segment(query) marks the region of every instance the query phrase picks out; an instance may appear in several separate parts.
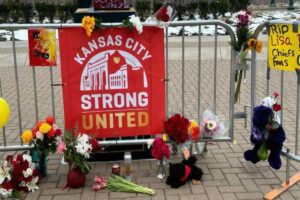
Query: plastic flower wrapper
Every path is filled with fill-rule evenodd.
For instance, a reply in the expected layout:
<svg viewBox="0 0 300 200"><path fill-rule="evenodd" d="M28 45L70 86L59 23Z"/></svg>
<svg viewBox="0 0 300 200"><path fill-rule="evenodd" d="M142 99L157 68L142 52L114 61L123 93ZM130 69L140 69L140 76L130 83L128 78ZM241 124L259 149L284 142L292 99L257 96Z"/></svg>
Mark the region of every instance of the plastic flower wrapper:
<svg viewBox="0 0 300 200"><path fill-rule="evenodd" d="M215 115L214 113L209 110L205 110L203 115L203 119L200 124L201 128L201 132L204 138L205 137L214 137L223 136L226 131L224 123L224 117Z"/></svg>

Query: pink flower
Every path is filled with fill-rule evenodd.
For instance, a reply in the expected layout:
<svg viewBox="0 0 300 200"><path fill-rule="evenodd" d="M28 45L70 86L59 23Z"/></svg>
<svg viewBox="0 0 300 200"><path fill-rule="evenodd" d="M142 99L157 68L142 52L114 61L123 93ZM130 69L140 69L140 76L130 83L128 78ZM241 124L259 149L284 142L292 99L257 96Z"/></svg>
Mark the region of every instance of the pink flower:
<svg viewBox="0 0 300 200"><path fill-rule="evenodd" d="M39 131L37 131L36 134L36 138L40 140L43 140L44 136L44 134L43 134Z"/></svg>
<svg viewBox="0 0 300 200"><path fill-rule="evenodd" d="M65 149L66 151L66 146L64 142L62 141L60 141L56 151L57 154L62 154Z"/></svg>
<svg viewBox="0 0 300 200"><path fill-rule="evenodd" d="M278 98L279 96L279 92L274 92L273 94L275 98Z"/></svg>

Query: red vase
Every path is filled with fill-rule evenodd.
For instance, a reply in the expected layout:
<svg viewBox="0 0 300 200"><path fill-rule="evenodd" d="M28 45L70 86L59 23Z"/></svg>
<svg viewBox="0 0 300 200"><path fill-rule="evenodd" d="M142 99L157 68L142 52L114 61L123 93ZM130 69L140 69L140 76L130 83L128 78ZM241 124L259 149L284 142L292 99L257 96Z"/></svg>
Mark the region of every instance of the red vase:
<svg viewBox="0 0 300 200"><path fill-rule="evenodd" d="M67 185L71 188L77 188L81 187L85 185L86 178L86 174L82 172L79 168L73 168L75 169L70 169L67 176Z"/></svg>

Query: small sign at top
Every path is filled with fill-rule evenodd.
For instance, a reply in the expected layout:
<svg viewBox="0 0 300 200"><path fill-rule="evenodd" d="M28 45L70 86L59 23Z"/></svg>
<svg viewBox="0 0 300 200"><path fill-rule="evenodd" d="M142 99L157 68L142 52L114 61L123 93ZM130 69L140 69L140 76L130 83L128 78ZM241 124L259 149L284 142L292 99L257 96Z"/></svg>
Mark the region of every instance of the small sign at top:
<svg viewBox="0 0 300 200"><path fill-rule="evenodd" d="M130 4L129 4L128 0L93 0L94 6L94 10L125 10L130 8Z"/></svg>

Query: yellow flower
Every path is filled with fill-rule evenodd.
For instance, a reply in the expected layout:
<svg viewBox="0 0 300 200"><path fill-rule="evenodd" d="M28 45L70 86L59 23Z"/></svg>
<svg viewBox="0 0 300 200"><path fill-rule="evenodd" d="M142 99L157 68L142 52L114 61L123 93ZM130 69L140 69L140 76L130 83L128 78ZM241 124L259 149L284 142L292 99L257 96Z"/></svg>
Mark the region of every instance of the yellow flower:
<svg viewBox="0 0 300 200"><path fill-rule="evenodd" d="M81 27L83 27L86 31L87 36L90 37L92 32L93 32L93 30L95 26L95 19L94 17L86 16L82 19L82 21Z"/></svg>
<svg viewBox="0 0 300 200"><path fill-rule="evenodd" d="M189 133L191 133L194 128L197 127L198 127L198 123L194 120L191 120L188 130Z"/></svg>
<svg viewBox="0 0 300 200"><path fill-rule="evenodd" d="M168 140L168 135L167 134L163 134L162 138L164 142L167 142Z"/></svg>
<svg viewBox="0 0 300 200"><path fill-rule="evenodd" d="M256 39L252 39L254 38L250 39L249 39L247 43L249 48L252 49L254 46L255 48L256 41L257 43Z"/></svg>
<svg viewBox="0 0 300 200"><path fill-rule="evenodd" d="M23 132L21 136L22 139L25 144L29 144L32 140L33 139L33 135L31 130L27 130Z"/></svg>
<svg viewBox="0 0 300 200"><path fill-rule="evenodd" d="M50 125L47 123L42 123L39 129L40 132L44 134L48 133L52 128L51 125Z"/></svg>
<svg viewBox="0 0 300 200"><path fill-rule="evenodd" d="M263 47L263 43L261 41L257 41L255 47L257 53L260 53L261 52Z"/></svg>

